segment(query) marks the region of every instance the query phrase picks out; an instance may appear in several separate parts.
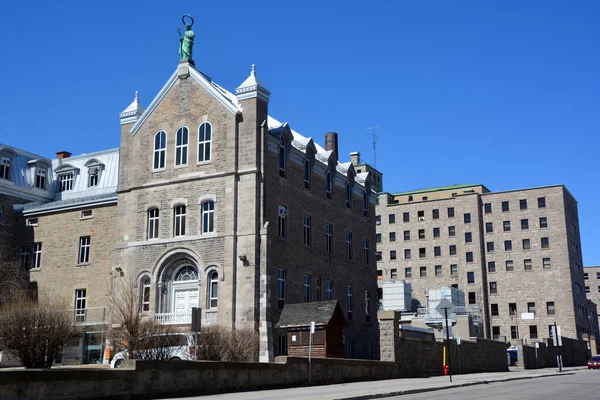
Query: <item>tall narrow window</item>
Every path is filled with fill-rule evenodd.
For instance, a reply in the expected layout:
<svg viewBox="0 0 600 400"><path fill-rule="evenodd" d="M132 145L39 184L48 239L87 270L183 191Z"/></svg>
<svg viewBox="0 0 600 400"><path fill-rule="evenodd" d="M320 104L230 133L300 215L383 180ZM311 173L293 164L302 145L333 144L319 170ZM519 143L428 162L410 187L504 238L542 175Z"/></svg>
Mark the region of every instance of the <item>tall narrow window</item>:
<svg viewBox="0 0 600 400"><path fill-rule="evenodd" d="M346 241L346 255L347 259L351 260L353 259L352 238L352 234L351 232L347 232L345 233Z"/></svg>
<svg viewBox="0 0 600 400"><path fill-rule="evenodd" d="M174 209L174 218L173 233L175 237L181 236L185 235L186 223L186 205L177 205Z"/></svg>
<svg viewBox="0 0 600 400"><path fill-rule="evenodd" d="M330 224L326 224L325 227L326 250L326 252L332 254L333 252L333 226Z"/></svg>
<svg viewBox="0 0 600 400"><path fill-rule="evenodd" d="M209 276L208 298L207 305L209 309L216 309L218 305L218 274L216 271L212 271Z"/></svg>
<svg viewBox="0 0 600 400"><path fill-rule="evenodd" d="M45 169L38 168L36 171L35 183L35 187L43 190L46 189L46 180L47 172Z"/></svg>
<svg viewBox="0 0 600 400"><path fill-rule="evenodd" d="M79 263L85 263L89 262L91 239L91 237L89 236L80 237L79 255L78 260Z"/></svg>
<svg viewBox="0 0 600 400"><path fill-rule="evenodd" d="M0 179L10 180L10 175L11 159L7 158L1 158L0 161Z"/></svg>
<svg viewBox="0 0 600 400"><path fill-rule="evenodd" d="M311 300L311 275L305 274L303 280L303 286L304 302L310 302Z"/></svg>
<svg viewBox="0 0 600 400"><path fill-rule="evenodd" d="M347 317L348 321L353 321L353 309L354 311L353 302L353 287L348 285L347 287L346 285L347 303Z"/></svg>
<svg viewBox="0 0 600 400"><path fill-rule="evenodd" d="M30 245L23 245L21 246L20 259L20 264L22 268L30 268L31 258L30 249Z"/></svg>
<svg viewBox="0 0 600 400"><path fill-rule="evenodd" d="M309 159L305 159L304 164L304 188L308 190L312 189L311 188L311 170L310 161Z"/></svg>
<svg viewBox="0 0 600 400"><path fill-rule="evenodd" d="M370 294L370 290L365 290L365 321L368 323L370 323L370 299L371 301Z"/></svg>
<svg viewBox="0 0 600 400"><path fill-rule="evenodd" d="M59 175L58 178L58 191L61 192L68 191L72 190L73 186L74 179L74 175L73 171L68 173Z"/></svg>
<svg viewBox="0 0 600 400"><path fill-rule="evenodd" d="M281 238L287 238L287 219L288 211L287 207L283 206L278 206L278 236Z"/></svg>
<svg viewBox="0 0 600 400"><path fill-rule="evenodd" d="M40 268L41 266L42 247L42 243L38 242L33 244L33 251L32 268Z"/></svg>
<svg viewBox="0 0 600 400"><path fill-rule="evenodd" d="M283 178L286 178L286 153L285 144L285 140L282 136L279 151L279 176Z"/></svg>
<svg viewBox="0 0 600 400"><path fill-rule="evenodd" d="M346 183L345 188L345 206L347 209L351 209L351 191L349 183Z"/></svg>
<svg viewBox="0 0 600 400"><path fill-rule="evenodd" d="M285 285L286 283L286 270L284 269L278 269L278 307L279 309L283 309L285 305L285 301L286 289Z"/></svg>
<svg viewBox="0 0 600 400"><path fill-rule="evenodd" d="M214 232L214 201L207 201L202 204L202 233L209 233Z"/></svg>
<svg viewBox="0 0 600 400"><path fill-rule="evenodd" d="M364 239L363 250L363 255L364 263L366 266L370 266L370 245L369 240Z"/></svg>
<svg viewBox="0 0 600 400"><path fill-rule="evenodd" d="M311 246L312 246L312 242L311 221L311 217L306 215L304 215L303 220L304 245Z"/></svg>
<svg viewBox="0 0 600 400"><path fill-rule="evenodd" d="M205 122L199 126L198 147L198 162L206 162L211 160L211 155L212 133L212 128L211 123Z"/></svg>
<svg viewBox="0 0 600 400"><path fill-rule="evenodd" d="M146 276L141 279L141 288L140 299L141 311L146 312L150 311L150 300L151 282L150 277Z"/></svg>
<svg viewBox="0 0 600 400"><path fill-rule="evenodd" d="M88 169L88 187L94 187L98 186L99 180L99 167L93 167Z"/></svg>
<svg viewBox="0 0 600 400"><path fill-rule="evenodd" d="M327 280L326 293L326 300L333 300L334 298L334 282L331 280Z"/></svg>
<svg viewBox="0 0 600 400"><path fill-rule="evenodd" d="M369 216L368 209L369 200L368 193L365 191L363 194L363 215L364 217L368 217Z"/></svg>
<svg viewBox="0 0 600 400"><path fill-rule="evenodd" d="M85 322L86 318L86 289L76 289L75 294L75 322Z"/></svg>
<svg viewBox="0 0 600 400"><path fill-rule="evenodd" d="M158 238L159 232L159 210L160 209L156 208L149 209L147 214L148 220L148 225L147 239L154 239Z"/></svg>
<svg viewBox="0 0 600 400"><path fill-rule="evenodd" d="M332 186L331 177L331 173L328 171L326 174L325 181L326 197L327 199L331 199L332 198L331 191Z"/></svg>
<svg viewBox="0 0 600 400"><path fill-rule="evenodd" d="M175 165L178 166L187 165L188 153L188 128L184 126L185 127L181 127L177 130L176 137L175 160Z"/></svg>
<svg viewBox="0 0 600 400"><path fill-rule="evenodd" d="M322 281L320 277L317 278L317 283L316 288L317 296L316 300L319 301L321 301L321 285Z"/></svg>
<svg viewBox="0 0 600 400"><path fill-rule="evenodd" d="M166 134L164 131L160 131L155 134L154 143L154 158L153 169L157 170L165 168L166 152Z"/></svg>

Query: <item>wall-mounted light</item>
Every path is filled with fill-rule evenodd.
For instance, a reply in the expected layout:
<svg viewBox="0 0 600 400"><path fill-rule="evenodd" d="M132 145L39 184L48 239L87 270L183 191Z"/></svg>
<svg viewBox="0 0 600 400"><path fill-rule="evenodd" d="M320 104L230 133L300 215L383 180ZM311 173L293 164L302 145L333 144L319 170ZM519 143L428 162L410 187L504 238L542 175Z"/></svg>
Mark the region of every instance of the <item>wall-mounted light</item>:
<svg viewBox="0 0 600 400"><path fill-rule="evenodd" d="M244 267L248 267L250 264L248 260L246 255L242 255L240 256L239 257L240 261L242 261Z"/></svg>

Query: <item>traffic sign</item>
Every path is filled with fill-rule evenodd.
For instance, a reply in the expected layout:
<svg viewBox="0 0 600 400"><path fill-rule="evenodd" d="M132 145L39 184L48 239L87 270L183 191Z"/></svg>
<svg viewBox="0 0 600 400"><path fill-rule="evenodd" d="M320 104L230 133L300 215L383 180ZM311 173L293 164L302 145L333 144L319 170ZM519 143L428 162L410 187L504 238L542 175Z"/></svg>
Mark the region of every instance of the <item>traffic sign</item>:
<svg viewBox="0 0 600 400"><path fill-rule="evenodd" d="M455 307L448 299L444 298L440 301L440 302L436 308L436 311L442 315L445 315L445 309L447 309L447 314L448 316L453 313L454 313Z"/></svg>

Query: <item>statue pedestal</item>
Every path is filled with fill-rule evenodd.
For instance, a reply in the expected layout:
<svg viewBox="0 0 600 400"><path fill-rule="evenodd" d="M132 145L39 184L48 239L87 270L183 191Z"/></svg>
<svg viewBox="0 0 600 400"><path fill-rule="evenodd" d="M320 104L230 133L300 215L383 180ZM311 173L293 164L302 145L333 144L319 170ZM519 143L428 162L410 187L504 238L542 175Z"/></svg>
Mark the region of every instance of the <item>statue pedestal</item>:
<svg viewBox="0 0 600 400"><path fill-rule="evenodd" d="M190 62L189 62L185 60L181 60L177 68L177 74L180 79L186 79L190 74L189 72Z"/></svg>

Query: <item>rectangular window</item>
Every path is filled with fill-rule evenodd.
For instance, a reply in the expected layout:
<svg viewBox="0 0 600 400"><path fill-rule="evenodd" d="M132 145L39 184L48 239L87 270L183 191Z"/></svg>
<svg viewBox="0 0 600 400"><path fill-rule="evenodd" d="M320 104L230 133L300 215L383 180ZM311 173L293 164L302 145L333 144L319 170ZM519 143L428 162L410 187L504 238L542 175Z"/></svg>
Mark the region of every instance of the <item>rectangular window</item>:
<svg viewBox="0 0 600 400"><path fill-rule="evenodd" d="M439 238L440 236L440 228L438 227L434 227L433 230L433 237L435 238Z"/></svg>
<svg viewBox="0 0 600 400"><path fill-rule="evenodd" d="M23 245L21 246L20 257L20 264L22 268L30 268L31 258L30 249L30 245Z"/></svg>
<svg viewBox="0 0 600 400"><path fill-rule="evenodd" d="M285 305L286 289L286 270L282 268L278 269L278 307L279 309L283 309Z"/></svg>
<svg viewBox="0 0 600 400"><path fill-rule="evenodd" d="M520 201L519 199L520 210L526 210L527 208L527 200L525 199L521 199Z"/></svg>
<svg viewBox="0 0 600 400"><path fill-rule="evenodd" d="M589 278L589 274L588 273L584 273L584 280L588 280Z"/></svg>
<svg viewBox="0 0 600 400"><path fill-rule="evenodd" d="M312 242L311 221L311 217L304 214L303 219L303 233L304 245L308 246L312 246Z"/></svg>
<svg viewBox="0 0 600 400"><path fill-rule="evenodd" d="M537 200L538 204L538 208L545 208L546 206L546 202L545 197L539 197Z"/></svg>
<svg viewBox="0 0 600 400"><path fill-rule="evenodd" d="M472 263L473 261L473 252L466 252L466 262L468 263Z"/></svg>
<svg viewBox="0 0 600 400"><path fill-rule="evenodd" d="M303 294L304 302L311 302L311 282L312 278L311 275L305 274L303 278Z"/></svg>
<svg viewBox="0 0 600 400"><path fill-rule="evenodd" d="M403 215L403 222L408 222L410 221L410 217L409 212L404 212Z"/></svg>
<svg viewBox="0 0 600 400"><path fill-rule="evenodd" d="M506 233L507 232L511 231L511 226L510 221L503 221L503 229Z"/></svg>
<svg viewBox="0 0 600 400"><path fill-rule="evenodd" d="M509 316L517 316L517 304L515 303L509 303Z"/></svg>
<svg viewBox="0 0 600 400"><path fill-rule="evenodd" d="M496 265L495 261L489 261L488 264L488 272L496 272Z"/></svg>
<svg viewBox="0 0 600 400"><path fill-rule="evenodd" d="M435 268L435 276L442 276L442 266L440 265L436 265Z"/></svg>
<svg viewBox="0 0 600 400"><path fill-rule="evenodd" d="M382 235L381 233L377 233L376 236L376 243L381 243L382 241Z"/></svg>
<svg viewBox="0 0 600 400"><path fill-rule="evenodd" d="M502 211L505 212L509 211L510 207L509 206L509 201L503 201L502 204Z"/></svg>
<svg viewBox="0 0 600 400"><path fill-rule="evenodd" d="M465 213L464 216L464 223L466 224L470 224L471 222L471 214L469 213Z"/></svg>
<svg viewBox="0 0 600 400"><path fill-rule="evenodd" d="M371 301L370 294L370 290L365 290L365 321L366 323L370 323L370 299Z"/></svg>
<svg viewBox="0 0 600 400"><path fill-rule="evenodd" d="M287 356L288 354L287 335L288 334L280 334L279 336L278 343L278 347L279 355L282 356Z"/></svg>
<svg viewBox="0 0 600 400"><path fill-rule="evenodd" d="M512 242L511 240L508 240L504 241L505 252L506 251L512 251Z"/></svg>
<svg viewBox="0 0 600 400"><path fill-rule="evenodd" d="M78 260L79 263L85 263L89 262L90 251L91 237L89 236L80 237L79 255Z"/></svg>
<svg viewBox="0 0 600 400"><path fill-rule="evenodd" d="M551 260L548 256L547 258L543 258L543 267L544 269L548 269L551 268Z"/></svg>
<svg viewBox="0 0 600 400"><path fill-rule="evenodd" d="M47 171L44 169L36 169L35 185L35 188L39 188L40 189L45 190L46 186L46 179ZM96 186L97 184L97 173L96 175ZM91 174L90 176L90 181L91 179Z"/></svg>
<svg viewBox="0 0 600 400"><path fill-rule="evenodd" d="M432 219L439 219L439 209L433 209L432 212Z"/></svg>
<svg viewBox="0 0 600 400"><path fill-rule="evenodd" d="M521 219L521 229L524 230L528 230L529 228L529 224L528 219Z"/></svg>
<svg viewBox="0 0 600 400"><path fill-rule="evenodd" d="M410 259L411 257L411 249L404 249L404 259Z"/></svg>
<svg viewBox="0 0 600 400"><path fill-rule="evenodd" d="M527 312L535 314L536 312L535 302L528 302L527 305Z"/></svg>
<svg viewBox="0 0 600 400"><path fill-rule="evenodd" d="M351 232L347 232L345 233L346 243L346 258L350 260L354 259L353 258L352 237L352 233Z"/></svg>
<svg viewBox="0 0 600 400"><path fill-rule="evenodd" d="M181 236L185 236L186 226L186 205L178 205L174 207L174 222L173 233L175 237Z"/></svg>
<svg viewBox="0 0 600 400"><path fill-rule="evenodd" d="M354 310L353 303L353 287L348 285L347 287L346 285L347 305L347 320L349 321L353 321L353 308Z"/></svg>
<svg viewBox="0 0 600 400"><path fill-rule="evenodd" d="M485 203L484 206L484 212L487 214L492 213L492 204L490 203Z"/></svg>
<svg viewBox="0 0 600 400"><path fill-rule="evenodd" d="M467 272L467 283L475 283L475 273L473 272Z"/></svg>
<svg viewBox="0 0 600 400"><path fill-rule="evenodd" d="M33 244L33 251L32 268L40 268L41 266L42 248L42 244L43 243L39 242Z"/></svg>
<svg viewBox="0 0 600 400"><path fill-rule="evenodd" d="M74 174L73 172L69 172L71 173L63 174L58 176L58 191L60 192L69 191L73 189Z"/></svg>
<svg viewBox="0 0 600 400"><path fill-rule="evenodd" d="M380 251L376 251L375 253L376 257L376 261L382 261L382 252Z"/></svg>
<svg viewBox="0 0 600 400"><path fill-rule="evenodd" d="M449 207L447 210L447 214L448 218L451 218L455 216L455 214L454 207Z"/></svg>
<svg viewBox="0 0 600 400"><path fill-rule="evenodd" d="M176 133L175 159L175 166L180 166L187 165L188 147L188 135L189 133L187 127L180 127Z"/></svg>
<svg viewBox="0 0 600 400"><path fill-rule="evenodd" d="M498 304L491 304L491 316L499 316L499 311Z"/></svg>
<svg viewBox="0 0 600 400"><path fill-rule="evenodd" d="M532 260L530 259L524 259L524 270L532 270L533 268L532 264Z"/></svg>
<svg viewBox="0 0 600 400"><path fill-rule="evenodd" d="M366 240L366 238L363 242L363 257L364 265L366 266L370 266L370 245L369 240Z"/></svg>
<svg viewBox="0 0 600 400"><path fill-rule="evenodd" d="M311 172L310 159L309 161L308 159L304 161L304 188L308 190L312 189L311 188Z"/></svg>
<svg viewBox="0 0 600 400"><path fill-rule="evenodd" d="M88 171L88 187L94 187L98 185L99 177L99 168L97 167L93 167L95 168L90 168Z"/></svg>
<svg viewBox="0 0 600 400"><path fill-rule="evenodd" d="M393 280L397 278L397 270L396 268L392 268L391 270L390 268L390 278Z"/></svg>
<svg viewBox="0 0 600 400"><path fill-rule="evenodd" d="M487 252L490 253L494 252L494 242L487 242L486 245Z"/></svg>
<svg viewBox="0 0 600 400"><path fill-rule="evenodd" d="M585 293L588 294L591 292L590 288L589 286L585 286Z"/></svg>
<svg viewBox="0 0 600 400"><path fill-rule="evenodd" d="M457 264L451 264L450 267L450 275L453 276L457 276L458 274L458 268Z"/></svg>
<svg viewBox="0 0 600 400"><path fill-rule="evenodd" d="M547 315L555 315L556 311L555 309L555 305L553 301L549 301L551 302L546 302Z"/></svg>
<svg viewBox="0 0 600 400"><path fill-rule="evenodd" d="M380 215L376 215L375 217L375 221L376 225L381 225L381 217Z"/></svg>
<svg viewBox="0 0 600 400"><path fill-rule="evenodd" d="M1 158L0 161L0 179L10 180L10 171L11 159L7 158Z"/></svg>
<svg viewBox="0 0 600 400"><path fill-rule="evenodd" d="M497 283L495 282L490 282L489 284L490 290L490 294L497 294Z"/></svg>
<svg viewBox="0 0 600 400"><path fill-rule="evenodd" d="M538 339L537 325L530 325L529 327L529 331L530 339Z"/></svg>
<svg viewBox="0 0 600 400"><path fill-rule="evenodd" d="M424 215L424 211L420 210L422 211L418 211L418 220L420 221L424 221L425 219Z"/></svg>
<svg viewBox="0 0 600 400"><path fill-rule="evenodd" d="M498 326L492 326L492 335L494 340L498 340L500 337L500 327Z"/></svg>
<svg viewBox="0 0 600 400"><path fill-rule="evenodd" d="M326 224L325 227L326 248L326 252L330 254L334 253L333 252L333 226L330 224ZM380 240L380 235L379 238Z"/></svg>
<svg viewBox="0 0 600 400"><path fill-rule="evenodd" d="M493 224L492 222L488 222L486 223L485 224L485 232L488 233L493 233Z"/></svg>
<svg viewBox="0 0 600 400"><path fill-rule="evenodd" d="M283 206L279 205L281 206L278 206L278 236L281 238L287 238L287 221L288 211L287 207Z"/></svg>
<svg viewBox="0 0 600 400"><path fill-rule="evenodd" d="M390 260L395 260L397 259L397 255L396 250L390 250Z"/></svg>
<svg viewBox="0 0 600 400"><path fill-rule="evenodd" d="M465 243L472 243L472 233L470 232L465 232Z"/></svg>
<svg viewBox="0 0 600 400"><path fill-rule="evenodd" d="M394 232L389 232L389 242L395 242L396 240L396 233Z"/></svg>
<svg viewBox="0 0 600 400"><path fill-rule="evenodd" d="M410 232L409 230L405 230L403 233L404 240L406 241L410 240Z"/></svg>
<svg viewBox="0 0 600 400"><path fill-rule="evenodd" d="M425 230L423 229L419 229L418 232L418 238L421 239L425 239Z"/></svg>
<svg viewBox="0 0 600 400"><path fill-rule="evenodd" d="M411 278L412 276L412 269L411 267L407 267L406 269L405 267L405 278Z"/></svg>
<svg viewBox="0 0 600 400"><path fill-rule="evenodd" d="M530 239L523 239L522 242L522 246L523 250L529 250L531 247Z"/></svg>
<svg viewBox="0 0 600 400"><path fill-rule="evenodd" d="M436 257L440 257L441 255L441 247L439 246L435 246L434 249L434 256Z"/></svg>
<svg viewBox="0 0 600 400"><path fill-rule="evenodd" d="M93 215L93 210L83 210L81 213L80 219L87 219L92 217Z"/></svg>
<svg viewBox="0 0 600 400"><path fill-rule="evenodd" d="M542 237L541 240L541 248L544 249L548 249L549 247L549 238L547 237Z"/></svg>
<svg viewBox="0 0 600 400"><path fill-rule="evenodd" d="M327 280L326 293L326 300L333 300L334 298L334 282L331 280Z"/></svg>
<svg viewBox="0 0 600 400"><path fill-rule="evenodd" d="M456 245L450 245L449 248L449 254L452 255L456 255L457 253L457 249Z"/></svg>
<svg viewBox="0 0 600 400"><path fill-rule="evenodd" d="M518 327L519 326L512 326L510 327L511 331L511 339L517 339L519 338Z"/></svg>
<svg viewBox="0 0 600 400"><path fill-rule="evenodd" d="M449 237L454 237L456 235L456 231L455 226L449 226L448 229L448 233Z"/></svg>
<svg viewBox="0 0 600 400"><path fill-rule="evenodd" d="M425 266L421 266L420 269L420 277L426 277L427 275L427 267Z"/></svg>
<svg viewBox="0 0 600 400"><path fill-rule="evenodd" d="M514 269L514 267L513 260L506 260L505 264L506 268L506 271L513 271Z"/></svg>
<svg viewBox="0 0 600 400"><path fill-rule="evenodd" d="M75 289L75 318L76 322L86 322L86 289Z"/></svg>
<svg viewBox="0 0 600 400"><path fill-rule="evenodd" d="M390 224L394 224L395 222L395 214L390 214L388 215L389 223Z"/></svg>
<svg viewBox="0 0 600 400"><path fill-rule="evenodd" d="M426 256L426 248L419 248L419 258L425 258Z"/></svg>
<svg viewBox="0 0 600 400"><path fill-rule="evenodd" d="M159 208L153 208L147 211L147 216L148 220L147 231L147 237L149 240L158 238L159 232Z"/></svg>
<svg viewBox="0 0 600 400"><path fill-rule="evenodd" d="M548 228L547 217L540 217L539 220L539 224L540 228Z"/></svg>
<svg viewBox="0 0 600 400"><path fill-rule="evenodd" d="M38 218L28 218L27 221L27 226L38 226Z"/></svg>
<svg viewBox="0 0 600 400"><path fill-rule="evenodd" d="M468 292L468 303L469 305L473 305L476 304L476 293L474 292Z"/></svg>

